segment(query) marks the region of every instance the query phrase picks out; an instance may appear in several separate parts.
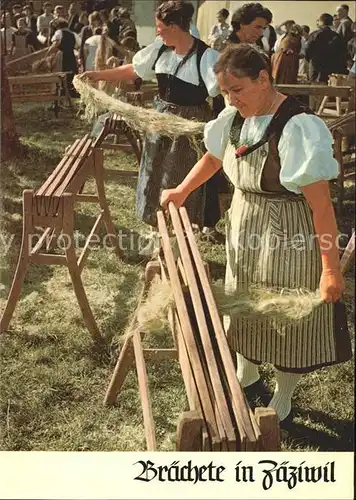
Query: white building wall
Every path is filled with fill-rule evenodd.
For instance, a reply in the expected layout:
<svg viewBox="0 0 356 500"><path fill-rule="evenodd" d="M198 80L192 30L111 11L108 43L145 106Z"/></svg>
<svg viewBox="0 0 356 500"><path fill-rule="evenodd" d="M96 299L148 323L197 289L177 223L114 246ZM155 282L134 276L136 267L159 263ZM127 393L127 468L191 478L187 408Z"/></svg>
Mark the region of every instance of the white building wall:
<svg viewBox="0 0 356 500"><path fill-rule="evenodd" d="M133 18L136 25L137 30L138 34L138 41L141 46L146 46L153 42L155 35L155 29L154 14L157 4L156 0L135 0L133 7Z"/></svg>

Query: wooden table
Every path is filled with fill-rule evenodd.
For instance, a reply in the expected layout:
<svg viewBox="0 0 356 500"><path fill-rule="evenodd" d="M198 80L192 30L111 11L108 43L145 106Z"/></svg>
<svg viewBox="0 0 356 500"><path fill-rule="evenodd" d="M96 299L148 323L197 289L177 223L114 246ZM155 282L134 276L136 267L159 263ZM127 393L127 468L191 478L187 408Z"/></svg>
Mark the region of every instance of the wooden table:
<svg viewBox="0 0 356 500"><path fill-rule="evenodd" d="M17 76L9 77L10 90L13 102L54 102L54 109L56 117L58 116L59 107L61 98L61 90L63 87L66 100L70 106L72 105L66 78L67 72L56 72L58 73L41 74L35 75Z"/></svg>
<svg viewBox="0 0 356 500"><path fill-rule="evenodd" d="M309 96L309 105L312 110L315 106L315 98L334 97L346 100L349 100L351 95L351 87L347 86L335 86L312 84L314 85L306 84L280 84L275 86L275 88L282 93L286 95L301 96Z"/></svg>

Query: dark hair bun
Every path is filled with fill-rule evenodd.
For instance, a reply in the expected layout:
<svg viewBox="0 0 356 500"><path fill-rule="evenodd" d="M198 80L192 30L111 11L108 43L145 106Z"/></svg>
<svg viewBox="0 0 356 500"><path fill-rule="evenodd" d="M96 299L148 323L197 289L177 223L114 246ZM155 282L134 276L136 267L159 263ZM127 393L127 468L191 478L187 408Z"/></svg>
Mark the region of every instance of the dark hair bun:
<svg viewBox="0 0 356 500"><path fill-rule="evenodd" d="M188 2L183 2L183 8L184 16L187 17L191 19L193 17L194 13L194 7L192 3Z"/></svg>
<svg viewBox="0 0 356 500"><path fill-rule="evenodd" d="M180 0L168 0L160 5L156 11L156 15L157 19L161 20L164 24L169 25L174 24L180 27L184 31L189 31L190 23L192 19L194 12L194 7L191 2L187 2Z"/></svg>

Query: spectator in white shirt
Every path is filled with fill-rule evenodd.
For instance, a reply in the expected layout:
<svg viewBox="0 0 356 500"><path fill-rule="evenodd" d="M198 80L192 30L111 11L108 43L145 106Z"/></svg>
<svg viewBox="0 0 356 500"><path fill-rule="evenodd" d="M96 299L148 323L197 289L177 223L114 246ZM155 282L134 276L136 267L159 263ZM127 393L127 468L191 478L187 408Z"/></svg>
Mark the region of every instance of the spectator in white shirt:
<svg viewBox="0 0 356 500"><path fill-rule="evenodd" d="M54 17L52 13L53 8L51 3L48 2L43 5L44 13L38 16L37 21L38 40L44 45L47 45L49 38L49 32L50 24Z"/></svg>
<svg viewBox="0 0 356 500"><path fill-rule="evenodd" d="M62 66L61 71L66 72L67 84L70 92L73 97L76 96L76 92L72 84L73 76L78 73L78 70L76 58L74 51L76 47L76 41L75 34L68 29L68 22L63 18L59 18L56 21L56 25L57 29L54 34L51 40L52 44L47 54L56 53L59 49L62 53Z"/></svg>
<svg viewBox="0 0 356 500"><path fill-rule="evenodd" d="M338 15L336 14L334 14L333 17L333 25L332 29L336 32L340 24L340 20Z"/></svg>
<svg viewBox="0 0 356 500"><path fill-rule="evenodd" d="M310 27L306 25L301 26L302 30L301 47L300 53L299 72L298 72L300 76L306 80L308 79L309 75L309 67L308 62L305 57L306 49L310 31Z"/></svg>
<svg viewBox="0 0 356 500"><path fill-rule="evenodd" d="M9 54L12 48L12 40L13 34L18 30L12 26L11 17L9 12L7 12L2 15L2 23L4 26L1 30L1 37L2 45L4 42L4 38L5 40L5 45L7 54Z"/></svg>
<svg viewBox="0 0 356 500"><path fill-rule="evenodd" d="M208 39L208 43L213 49L221 51L224 47L226 41L232 31L231 26L227 23L227 19L229 16L229 11L224 8L218 11L217 16L218 23L214 24L211 29Z"/></svg>
<svg viewBox="0 0 356 500"><path fill-rule="evenodd" d="M95 64L96 57L97 51L100 45L102 32L102 27L94 29L94 34L85 41L83 49L84 53L85 63L85 69L90 71L96 69Z"/></svg>

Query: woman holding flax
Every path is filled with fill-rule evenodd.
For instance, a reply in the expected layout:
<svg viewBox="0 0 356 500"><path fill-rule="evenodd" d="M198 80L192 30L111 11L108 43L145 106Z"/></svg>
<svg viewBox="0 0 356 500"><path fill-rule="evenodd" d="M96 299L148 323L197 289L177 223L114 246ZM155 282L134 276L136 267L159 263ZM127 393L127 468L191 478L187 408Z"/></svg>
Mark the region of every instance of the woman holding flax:
<svg viewBox="0 0 356 500"><path fill-rule="evenodd" d="M170 0L162 4L156 11L156 25L159 38L152 44L135 54L131 63L111 70L84 73L82 77L88 77L93 80L123 80L150 79L156 76L158 81L159 97L154 105L159 112L176 114L186 118L201 121L208 121L212 116L207 100L208 96L215 97L221 94L213 68L219 54L200 40L191 36L189 32L190 23L194 10L192 4L178 0ZM157 224L156 215L162 189L175 187L182 181L197 160L197 154L187 137L182 136L172 140L167 137L156 134L146 134L137 188L136 209L138 217L155 228ZM205 187L200 187L186 199L186 205L192 222L203 226L205 196ZM217 190L213 190L214 199L209 199L210 227L214 226L220 217Z"/></svg>
<svg viewBox="0 0 356 500"><path fill-rule="evenodd" d="M161 203L164 208L172 201L179 208L190 194L223 167L235 188L232 203L227 215L227 253L226 288L244 292L253 286L277 290L302 288L313 291L319 288L323 302L306 319L282 325L268 319L262 321L236 317L225 318L228 338L232 349L237 351L238 370L237 375L244 389L260 386L258 364L265 362L273 364L276 371L275 393L268 405L275 409L283 426L291 421L291 397L302 373L312 371L320 367L345 361L352 357L344 307L340 300L344 286L336 243L337 228L327 182L338 175L338 167L332 153L332 138L324 122L292 97L286 97L273 88L269 58L251 46L242 44L228 47L221 55L214 69L221 88L228 96L231 105L221 112L217 119L208 123L205 128L205 144L207 152L178 187L162 193Z"/></svg>

